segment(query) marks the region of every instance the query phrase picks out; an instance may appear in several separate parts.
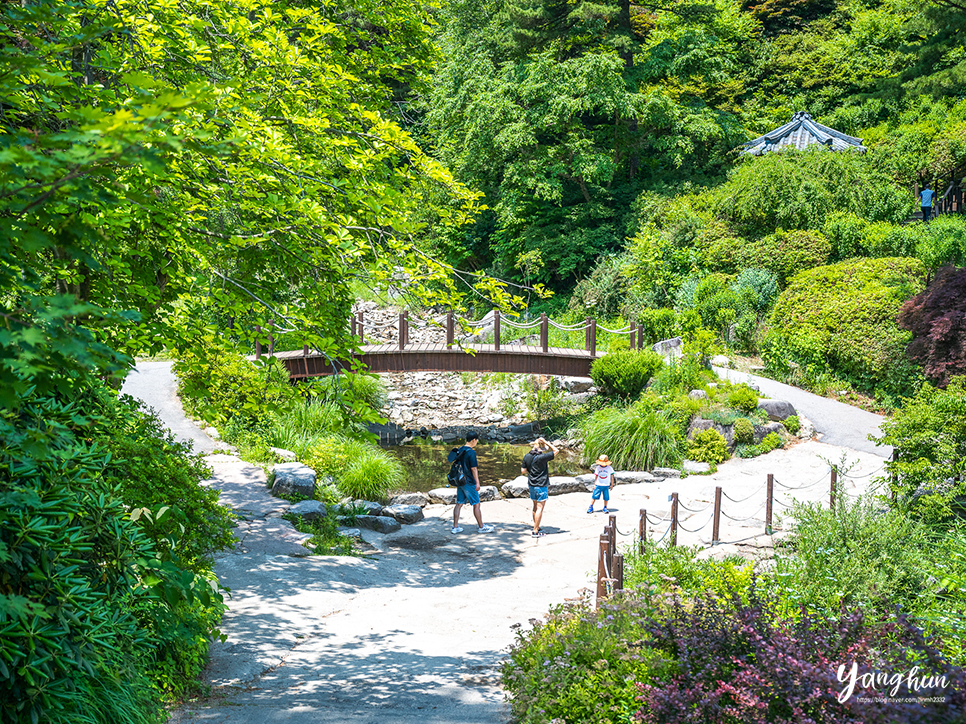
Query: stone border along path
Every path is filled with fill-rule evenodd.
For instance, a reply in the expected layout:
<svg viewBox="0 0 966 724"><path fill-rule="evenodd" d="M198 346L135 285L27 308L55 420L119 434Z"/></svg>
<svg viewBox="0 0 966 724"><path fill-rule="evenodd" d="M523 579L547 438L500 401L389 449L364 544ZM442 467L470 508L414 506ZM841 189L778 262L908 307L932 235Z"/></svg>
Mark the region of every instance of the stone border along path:
<svg viewBox="0 0 966 724"><path fill-rule="evenodd" d="M464 533L451 535L451 506L428 505L425 519L390 535L361 531L372 552L364 558L307 556L300 534L279 517L290 504L270 496L262 470L227 454L208 456L215 475L204 483L221 490L221 501L235 510L239 518L236 547L217 558L215 572L231 593L222 627L227 643L214 642L205 681L213 688L210 696L172 711L174 721L243 724L389 722L407 724L496 724L508 720L499 681L499 664L515 637L515 629L593 584L598 540L606 518L585 513L590 494L574 493L553 497L546 506L544 539L530 538L530 501L512 498L483 504L484 520L497 528L493 534L477 534L469 510L463 510ZM684 505L699 511L711 502L716 484L734 499L752 496L740 505L726 501L723 509L734 517L752 517L742 524L723 519L722 540L742 542L708 549L706 556L740 552L748 556L766 555L773 539L763 534L763 480L770 471L784 486L807 487L794 493L797 498L828 503L828 461L837 462L844 455L856 464L840 484L849 495L862 491L883 463L882 457L810 441L754 459L729 461L714 475L621 485L614 490L611 506L622 534L634 531L640 507L656 519L669 517L668 494L678 492ZM145 379L155 379L162 419L172 416L173 382L139 364ZM703 526L709 511L693 514L682 509L681 523L692 530ZM695 534L680 532L680 544L708 544L710 526ZM664 525L650 527L649 536L661 537ZM793 494L779 488L779 501Z"/></svg>

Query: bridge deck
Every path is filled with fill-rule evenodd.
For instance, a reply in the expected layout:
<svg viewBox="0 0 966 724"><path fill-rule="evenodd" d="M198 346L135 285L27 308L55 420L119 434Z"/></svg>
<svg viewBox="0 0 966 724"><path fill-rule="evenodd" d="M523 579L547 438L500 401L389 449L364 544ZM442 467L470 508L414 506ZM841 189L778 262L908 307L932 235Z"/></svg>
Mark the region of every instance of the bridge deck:
<svg viewBox="0 0 966 724"><path fill-rule="evenodd" d="M603 353L592 357L589 351L564 348L548 348L546 354L539 346L503 345L498 351L494 345L468 345L462 348L439 343L426 345L410 345L401 351L397 344L365 345L361 347L361 354L355 355L372 373L411 371L466 371L556 375L563 376L588 376L591 363ZM301 350L273 353L285 365L294 380L331 374L335 371L324 357L311 352L306 356Z"/></svg>

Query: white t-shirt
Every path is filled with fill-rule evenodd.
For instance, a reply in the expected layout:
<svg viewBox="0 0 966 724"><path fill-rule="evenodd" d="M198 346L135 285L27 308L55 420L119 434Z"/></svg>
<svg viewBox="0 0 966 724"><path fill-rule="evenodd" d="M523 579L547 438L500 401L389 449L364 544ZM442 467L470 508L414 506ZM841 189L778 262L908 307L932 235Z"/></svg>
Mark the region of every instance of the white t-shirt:
<svg viewBox="0 0 966 724"><path fill-rule="evenodd" d="M611 478L614 472L612 466L595 465L593 469L594 469L597 477L595 481L595 486L610 486Z"/></svg>

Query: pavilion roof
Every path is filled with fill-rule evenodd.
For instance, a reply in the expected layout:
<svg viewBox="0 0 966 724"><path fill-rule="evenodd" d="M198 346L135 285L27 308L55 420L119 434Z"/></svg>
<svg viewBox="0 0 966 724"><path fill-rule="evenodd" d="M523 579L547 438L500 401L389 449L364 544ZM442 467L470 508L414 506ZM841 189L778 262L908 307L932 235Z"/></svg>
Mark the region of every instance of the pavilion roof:
<svg viewBox="0 0 966 724"><path fill-rule="evenodd" d="M806 112L796 112L790 122L758 138L743 144L744 148L742 155L759 155L788 148L802 149L814 145L821 145L835 151L854 149L864 153L867 149L862 143L862 139L850 136L818 123Z"/></svg>

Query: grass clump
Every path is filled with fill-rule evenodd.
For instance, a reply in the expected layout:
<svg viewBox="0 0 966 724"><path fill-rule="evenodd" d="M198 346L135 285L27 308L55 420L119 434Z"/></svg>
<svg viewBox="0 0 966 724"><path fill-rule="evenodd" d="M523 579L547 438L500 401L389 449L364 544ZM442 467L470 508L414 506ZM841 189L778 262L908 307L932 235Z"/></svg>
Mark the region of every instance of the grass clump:
<svg viewBox="0 0 966 724"><path fill-rule="evenodd" d="M730 406L746 413L753 412L757 407L759 399L757 393L746 385L741 384L734 387L728 394L728 402Z"/></svg>
<svg viewBox="0 0 966 724"><path fill-rule="evenodd" d="M356 499L377 500L384 498L388 491L404 482L404 469L396 458L373 444L340 435L330 435L319 439L310 446L301 457L304 463L315 470L319 476L331 475L335 480L338 491L341 495Z"/></svg>
<svg viewBox="0 0 966 724"><path fill-rule="evenodd" d="M687 455L690 460L707 463L713 465L723 462L729 457L725 438L716 429L708 429L695 434L692 440L687 444Z"/></svg>
<svg viewBox="0 0 966 724"><path fill-rule="evenodd" d="M601 454L608 454L615 469L634 470L648 470L658 467L679 465L684 446L677 424L671 416L661 411L648 410L638 405L625 408L606 408L594 413L583 421L581 430L584 441L583 462L590 465Z"/></svg>
<svg viewBox="0 0 966 724"><path fill-rule="evenodd" d="M336 517L331 514L312 521L307 521L299 515L286 514L282 517L291 522L299 532L311 534L312 538L306 541L303 545L313 551L314 555L358 555L353 543L353 539L338 532L339 523Z"/></svg>

